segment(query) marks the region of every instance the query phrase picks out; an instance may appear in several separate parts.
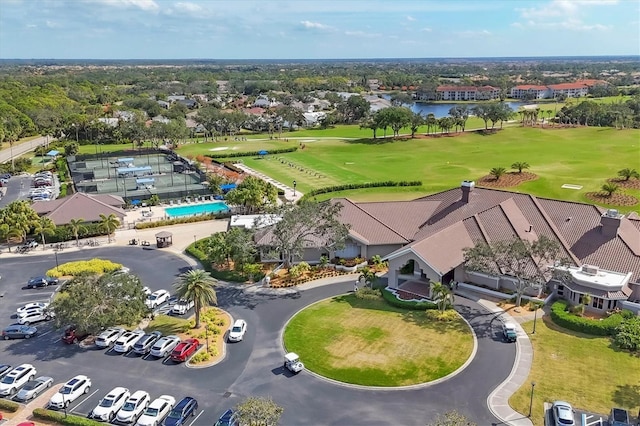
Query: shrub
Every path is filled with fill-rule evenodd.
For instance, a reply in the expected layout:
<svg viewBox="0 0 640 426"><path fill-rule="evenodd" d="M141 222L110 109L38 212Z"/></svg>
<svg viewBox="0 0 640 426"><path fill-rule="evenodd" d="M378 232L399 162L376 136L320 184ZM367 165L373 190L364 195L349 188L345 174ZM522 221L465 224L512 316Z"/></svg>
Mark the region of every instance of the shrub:
<svg viewBox="0 0 640 426"><path fill-rule="evenodd" d="M392 292L385 288L381 290L384 300L392 306L403 309L412 310L426 310L437 309L437 305L435 303L426 301L422 302L409 301L399 300Z"/></svg>
<svg viewBox="0 0 640 426"><path fill-rule="evenodd" d="M116 263L108 260L93 258L95 259L70 262L60 265L47 271L46 275L53 277L70 276L97 275L114 272L122 268L122 264Z"/></svg>
<svg viewBox="0 0 640 426"><path fill-rule="evenodd" d="M33 416L37 419L57 424L68 426L100 426L102 423L89 419L70 414L66 415L60 412L39 408L33 409Z"/></svg>
<svg viewBox="0 0 640 426"><path fill-rule="evenodd" d="M206 238L188 246L186 250L186 253L198 260L204 270L210 273L212 277L222 281L239 282L246 282L247 277L236 271L220 271L214 268L208 258L208 257L204 251L199 248L208 242ZM256 276L255 279L259 280L263 278Z"/></svg>
<svg viewBox="0 0 640 426"><path fill-rule="evenodd" d="M205 350L201 350L190 359L190 363L197 363L204 362L208 361L211 357L211 354Z"/></svg>
<svg viewBox="0 0 640 426"><path fill-rule="evenodd" d="M209 154L205 156L216 159L228 158L241 157L255 157L260 156L260 151L250 151L246 152L232 152L216 154ZM298 147L290 147L292 148L272 149L268 150L268 154L274 154L289 153L297 151Z"/></svg>
<svg viewBox="0 0 640 426"><path fill-rule="evenodd" d="M303 198L313 197L314 196L327 193L355 189L369 188L388 187L422 186L422 181L380 181L378 182L356 183L324 187L312 190L304 194Z"/></svg>
<svg viewBox="0 0 640 426"><path fill-rule="evenodd" d="M615 330L614 342L618 347L632 351L640 351L640 317L636 316L635 317L628 319L621 323Z"/></svg>
<svg viewBox="0 0 640 426"><path fill-rule="evenodd" d="M456 311L452 309L449 309L442 312L438 310L429 310L425 311L427 318L434 320L445 322L450 322L458 320L459 317Z"/></svg>
<svg viewBox="0 0 640 426"><path fill-rule="evenodd" d="M185 217L180 217L149 222L142 222L136 223L135 228L138 229L144 229L181 224L192 223L223 218L230 217L230 213L226 213L221 213L212 214L207 214Z"/></svg>
<svg viewBox="0 0 640 426"><path fill-rule="evenodd" d="M544 306L544 302L542 301L536 301L530 300L528 304L528 306L529 310L534 311L543 307Z"/></svg>
<svg viewBox="0 0 640 426"><path fill-rule="evenodd" d="M381 290L377 289L372 289L368 287L362 287L364 288L359 288L355 293L355 297L359 299L373 300L377 300L381 298L382 296Z"/></svg>
<svg viewBox="0 0 640 426"><path fill-rule="evenodd" d="M619 313L614 314L603 320L594 320L577 316L569 312L569 304L563 300L558 300L551 307L551 319L558 325L567 329L587 334L602 336L607 336L614 335L616 329L623 321L623 315Z"/></svg>
<svg viewBox="0 0 640 426"><path fill-rule="evenodd" d="M20 405L14 402L2 399L1 401L0 399L0 410L4 410L8 412L15 412L19 409Z"/></svg>

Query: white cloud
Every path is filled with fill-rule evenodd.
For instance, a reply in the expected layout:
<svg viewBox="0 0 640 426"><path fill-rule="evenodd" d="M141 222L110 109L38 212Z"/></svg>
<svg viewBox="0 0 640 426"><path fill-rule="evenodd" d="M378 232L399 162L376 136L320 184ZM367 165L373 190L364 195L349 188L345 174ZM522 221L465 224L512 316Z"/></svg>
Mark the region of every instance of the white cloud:
<svg viewBox="0 0 640 426"><path fill-rule="evenodd" d="M379 33L370 33L362 31L346 31L343 33L347 36L353 37L368 38L374 38L379 37L382 35Z"/></svg>
<svg viewBox="0 0 640 426"><path fill-rule="evenodd" d="M147 11L156 11L159 9L159 5L153 0L94 0L95 2L103 4L110 6L128 8L132 7Z"/></svg>
<svg viewBox="0 0 640 426"><path fill-rule="evenodd" d="M460 37L465 38L469 38L484 37L492 35L490 34L492 33L487 30L480 30L478 31L469 30L460 32L455 33Z"/></svg>
<svg viewBox="0 0 640 426"><path fill-rule="evenodd" d="M309 21L308 20L304 20L299 23L305 28L308 29L327 31L332 30L332 27L326 25L321 23Z"/></svg>
<svg viewBox="0 0 640 426"><path fill-rule="evenodd" d="M45 23L47 27L52 29L56 28L60 28L63 26L59 23L54 21L48 20Z"/></svg>
<svg viewBox="0 0 640 426"><path fill-rule="evenodd" d="M199 5L194 3L188 2L179 2L174 5L174 7L178 10L193 13L201 12L203 8Z"/></svg>
<svg viewBox="0 0 640 426"><path fill-rule="evenodd" d="M406 19L409 21L416 21L416 18L415 18L411 16L407 16Z"/></svg>
<svg viewBox="0 0 640 426"><path fill-rule="evenodd" d="M432 32L432 29L427 27L425 27L419 30L421 32Z"/></svg>
<svg viewBox="0 0 640 426"><path fill-rule="evenodd" d="M517 28L549 28L564 29L576 31L599 30L604 30L609 27L598 23L592 24L588 24L583 21L583 17L591 6L609 6L617 4L619 0L553 0L539 7L529 8L520 8L516 9L525 22L513 22L511 26Z"/></svg>

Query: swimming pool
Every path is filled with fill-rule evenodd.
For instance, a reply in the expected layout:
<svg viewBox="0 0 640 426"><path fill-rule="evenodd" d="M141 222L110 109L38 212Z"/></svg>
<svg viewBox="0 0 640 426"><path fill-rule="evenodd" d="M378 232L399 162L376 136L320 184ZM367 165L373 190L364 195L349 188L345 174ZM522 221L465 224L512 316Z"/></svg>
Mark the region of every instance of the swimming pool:
<svg viewBox="0 0 640 426"><path fill-rule="evenodd" d="M164 208L165 212L168 217L177 217L203 214L218 213L228 211L229 207L223 202L213 202L215 203L195 204Z"/></svg>

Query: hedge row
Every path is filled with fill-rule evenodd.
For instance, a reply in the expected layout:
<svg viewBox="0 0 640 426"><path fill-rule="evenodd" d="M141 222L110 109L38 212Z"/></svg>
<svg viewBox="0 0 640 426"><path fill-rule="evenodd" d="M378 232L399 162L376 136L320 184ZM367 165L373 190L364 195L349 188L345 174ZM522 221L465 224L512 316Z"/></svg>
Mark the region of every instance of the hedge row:
<svg viewBox="0 0 640 426"><path fill-rule="evenodd" d="M64 413L41 408L37 408L33 410L33 416L37 419L62 425L69 426L99 426L103 424L94 420L70 414L66 415Z"/></svg>
<svg viewBox="0 0 640 426"><path fill-rule="evenodd" d="M53 277L71 276L96 275L114 272L122 268L122 264L116 263L109 260L94 258L95 259L69 262L62 264L47 271L45 275Z"/></svg>
<svg viewBox="0 0 640 426"><path fill-rule="evenodd" d="M570 330L592 335L604 336L615 335L615 329L624 321L624 313L616 313L602 320L595 320L578 316L569 312L568 310L570 306L565 300L559 300L552 304L551 309L551 318L553 322L560 326Z"/></svg>
<svg viewBox="0 0 640 426"><path fill-rule="evenodd" d="M430 302L420 302L400 300L389 290L385 288L382 291L382 296L385 300L388 303L392 306L403 309L414 310L424 310L437 309L437 304Z"/></svg>
<svg viewBox="0 0 640 426"><path fill-rule="evenodd" d="M246 157L250 157L262 155L259 153L265 151L269 154L276 154L289 153L297 151L298 147L292 147L290 148L286 148L270 150L264 150L245 152L229 152L218 154L206 154L207 157L219 159L223 158Z"/></svg>
<svg viewBox="0 0 640 426"><path fill-rule="evenodd" d="M379 182L357 183L340 185L318 188L305 193L304 197L310 197L321 194L346 190L367 188L388 187L399 187L422 186L422 181L381 181Z"/></svg>
<svg viewBox="0 0 640 426"><path fill-rule="evenodd" d="M181 224L193 223L198 222L217 219L226 218L230 217L230 213L219 213L217 214L212 213L208 214L198 215L186 217L181 217L161 220L149 222L142 222L136 223L135 228L138 229L144 229Z"/></svg>
<svg viewBox="0 0 640 426"><path fill-rule="evenodd" d="M2 399L0 399L0 410L3 410L9 412L15 412L19 409L20 405L14 402Z"/></svg>
<svg viewBox="0 0 640 426"><path fill-rule="evenodd" d="M61 226L57 226L54 230L54 234L50 235L46 235L45 239L47 244L50 244L68 241L75 241L71 228L67 225L63 225ZM79 233L79 238L91 238L106 235L102 229L100 223L83 223ZM41 239L39 235L33 236L39 243Z"/></svg>

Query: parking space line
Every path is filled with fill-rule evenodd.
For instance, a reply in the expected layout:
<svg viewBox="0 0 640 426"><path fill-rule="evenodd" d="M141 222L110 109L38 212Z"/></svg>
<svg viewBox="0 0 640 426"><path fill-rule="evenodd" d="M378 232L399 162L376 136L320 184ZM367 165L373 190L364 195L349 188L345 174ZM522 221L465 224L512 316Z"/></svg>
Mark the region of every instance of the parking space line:
<svg viewBox="0 0 640 426"><path fill-rule="evenodd" d="M592 415L587 415L584 413L582 414L583 426L592 426L597 425L602 426L602 418L598 416ZM593 421L588 421L593 418L597 419Z"/></svg>
<svg viewBox="0 0 640 426"><path fill-rule="evenodd" d="M194 425L195 423L198 419L204 412L204 410L202 410L189 425L190 426Z"/></svg>
<svg viewBox="0 0 640 426"><path fill-rule="evenodd" d="M59 337L57 338L51 342L53 343L51 344L55 344L61 341L61 338Z"/></svg>
<svg viewBox="0 0 640 426"><path fill-rule="evenodd" d="M92 393L79 403L73 407L73 410L77 409L79 406L88 400L94 395L98 392L99 388Z"/></svg>
<svg viewBox="0 0 640 426"><path fill-rule="evenodd" d="M49 331L43 333L38 336L41 337L42 337L47 335L53 332L53 330L49 330Z"/></svg>

